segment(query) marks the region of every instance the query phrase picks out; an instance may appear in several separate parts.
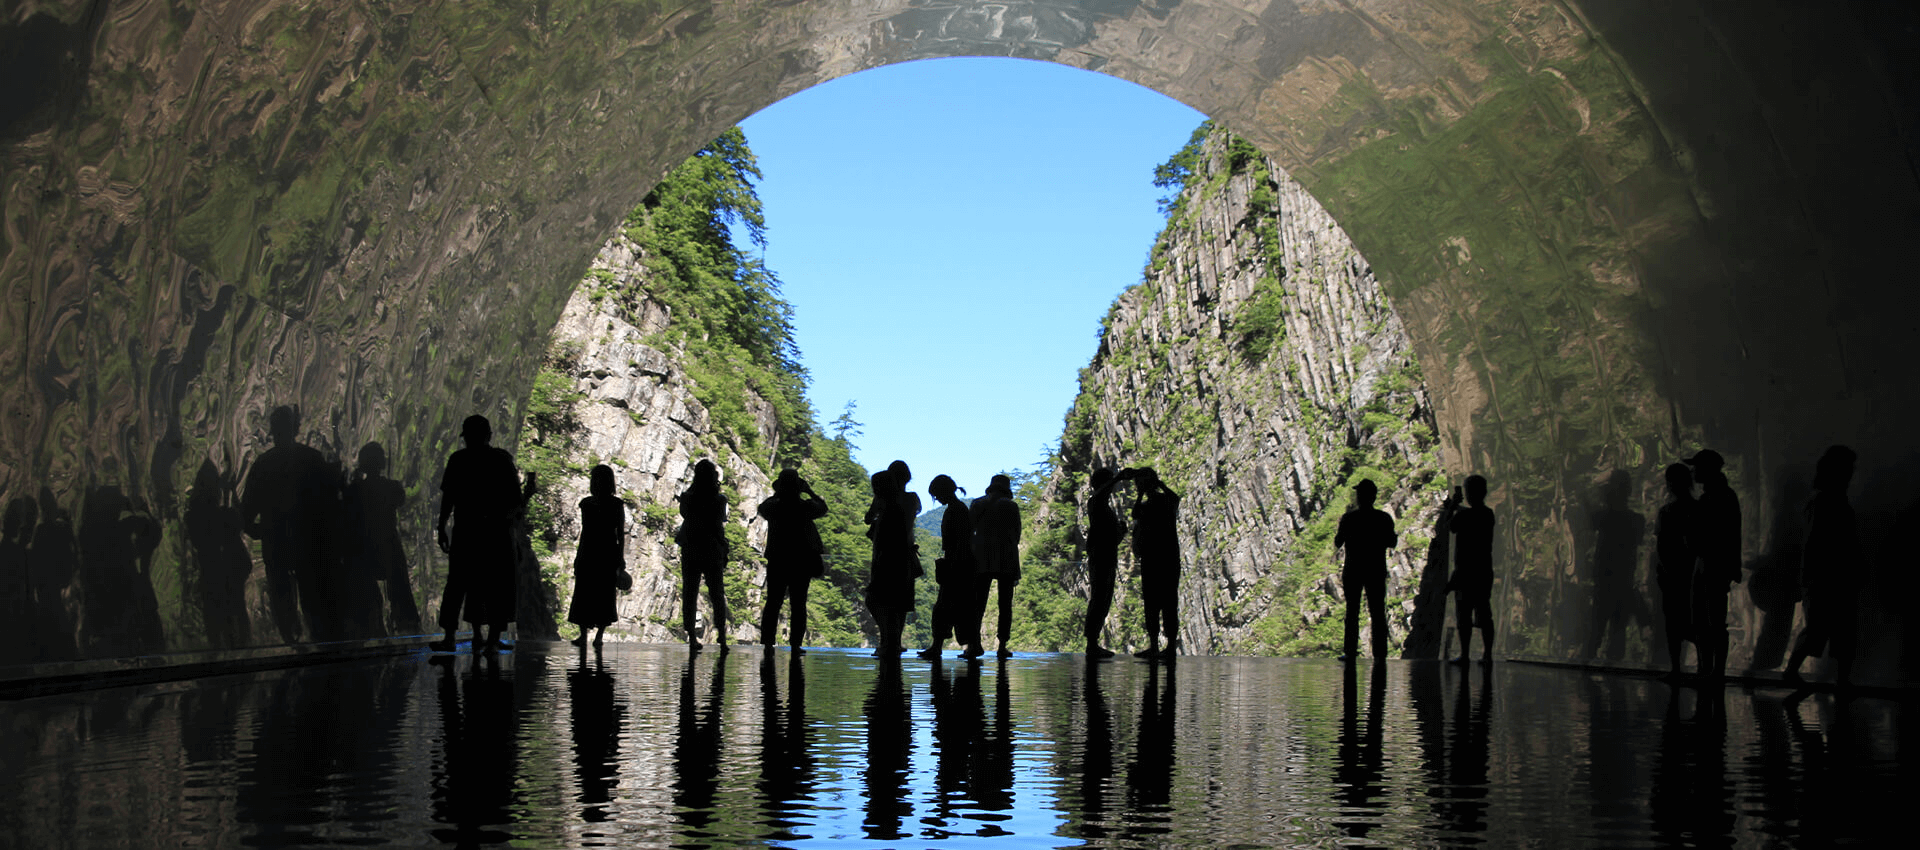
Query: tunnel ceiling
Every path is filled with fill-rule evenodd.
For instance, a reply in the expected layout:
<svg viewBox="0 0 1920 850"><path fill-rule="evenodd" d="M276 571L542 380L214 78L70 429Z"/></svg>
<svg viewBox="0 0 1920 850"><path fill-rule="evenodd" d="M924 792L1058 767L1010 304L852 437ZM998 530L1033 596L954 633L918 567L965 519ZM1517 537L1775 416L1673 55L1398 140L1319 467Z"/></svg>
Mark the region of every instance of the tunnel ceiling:
<svg viewBox="0 0 1920 850"><path fill-rule="evenodd" d="M1519 521L1509 541L1527 570L1564 559L1569 518L1611 468L1643 473L1703 442L1726 452L1751 501L1835 440L1860 448L1870 502L1904 510L1905 426L1915 411L1905 348L1915 329L1910 252L1920 205L1915 166L1914 13L1894 4L1187 0L824 2L11 4L3 37L9 79L33 81L0 99L5 357L0 359L0 477L9 500L36 496L75 509L103 487L168 524L178 517L185 479L206 462L235 480L265 443L267 411L297 404L304 441L343 456L370 439L392 446L397 478L434 481L461 417L476 410L512 421L546 334L590 254L664 170L755 110L822 80L893 62L964 54L1042 59L1123 77L1195 106L1275 155L1340 219L1391 291L1423 357L1453 469L1487 471ZM156 585L180 551L161 546Z"/></svg>

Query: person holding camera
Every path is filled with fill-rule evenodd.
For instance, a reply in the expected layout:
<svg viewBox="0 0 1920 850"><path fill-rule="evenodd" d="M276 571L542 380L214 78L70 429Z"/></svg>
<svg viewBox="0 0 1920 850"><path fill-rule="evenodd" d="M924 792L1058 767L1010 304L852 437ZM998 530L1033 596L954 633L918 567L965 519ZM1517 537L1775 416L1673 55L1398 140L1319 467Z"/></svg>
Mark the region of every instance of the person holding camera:
<svg viewBox="0 0 1920 850"><path fill-rule="evenodd" d="M789 619L789 645L793 653L801 654L806 628L806 605L810 581L824 574L824 546L814 521L826 515L828 507L796 470L789 468L782 471L773 482L773 495L760 503L756 511L768 524L766 551L767 568L765 605L760 618L761 642L768 647L775 646L777 621L783 602L790 600Z"/></svg>

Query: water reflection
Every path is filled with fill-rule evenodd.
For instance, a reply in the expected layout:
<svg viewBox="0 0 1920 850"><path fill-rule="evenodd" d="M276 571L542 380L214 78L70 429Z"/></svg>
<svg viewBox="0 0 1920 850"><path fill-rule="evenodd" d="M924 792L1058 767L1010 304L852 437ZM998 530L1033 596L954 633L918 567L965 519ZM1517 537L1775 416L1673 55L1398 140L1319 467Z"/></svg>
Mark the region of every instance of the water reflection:
<svg viewBox="0 0 1920 850"><path fill-rule="evenodd" d="M1903 705L1892 701L1768 690L1671 688L1659 681L1526 666L1391 662L1345 669L1324 661L1184 657L1173 663L1028 656L984 665L904 663L849 652L688 654L684 647L618 645L599 653L530 644L497 658L409 656L0 703L0 834L24 847L83 844L296 846L326 844L738 847L897 846L976 841L1115 847L1321 844L1618 846L1835 843L1873 838L1891 828L1905 777Z"/></svg>

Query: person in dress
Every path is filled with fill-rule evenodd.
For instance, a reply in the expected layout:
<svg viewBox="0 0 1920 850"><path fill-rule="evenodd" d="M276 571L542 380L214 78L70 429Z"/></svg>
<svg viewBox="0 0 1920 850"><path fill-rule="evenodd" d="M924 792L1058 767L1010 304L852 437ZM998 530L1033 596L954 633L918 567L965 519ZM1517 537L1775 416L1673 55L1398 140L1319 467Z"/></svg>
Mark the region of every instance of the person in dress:
<svg viewBox="0 0 1920 850"><path fill-rule="evenodd" d="M626 536L626 507L615 494L616 484L613 470L605 465L596 465L590 473L590 496L579 503L581 534L574 564L575 588L567 619L582 630L573 645L585 647L589 631L594 632L590 642L596 647L601 647L606 627L617 620L615 600L618 576L624 569L624 543Z"/></svg>
<svg viewBox="0 0 1920 850"><path fill-rule="evenodd" d="M883 470L872 474L870 481L874 500L867 514L868 536L873 543L866 602L878 628L876 655L894 657L904 651L902 636L906 617L914 602L914 583L920 571L913 536L912 518L907 514L900 482L891 470Z"/></svg>

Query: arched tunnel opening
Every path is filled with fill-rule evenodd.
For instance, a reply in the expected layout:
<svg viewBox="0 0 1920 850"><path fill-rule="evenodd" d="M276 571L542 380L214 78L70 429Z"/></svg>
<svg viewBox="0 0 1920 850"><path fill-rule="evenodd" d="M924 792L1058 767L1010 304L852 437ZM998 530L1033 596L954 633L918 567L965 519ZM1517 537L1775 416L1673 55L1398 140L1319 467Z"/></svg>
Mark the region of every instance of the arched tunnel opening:
<svg viewBox="0 0 1920 850"><path fill-rule="evenodd" d="M406 543L418 596L432 606L444 577L432 567L431 488L468 412L516 422L545 340L579 271L645 186L723 130L787 93L862 69L922 57L992 55L1046 60L1123 77L1194 105L1271 156L1348 229L1403 320L1432 394L1442 464L1451 476L1482 471L1503 487L1499 571L1511 620L1504 650L1570 660L1581 650L1550 627L1594 602L1580 571L1607 483L1624 471L1650 517L1658 468L1707 446L1723 454L1741 503L1746 584L1734 592L1735 668L1770 661L1755 643L1796 616L1790 596L1799 500L1823 447L1844 442L1860 452L1862 676L1905 683L1909 571L1896 543L1916 504L1903 484L1915 462L1904 428L1914 402L1902 344L1914 328L1905 257L1915 208L1912 12L1890 6L1713 8L1591 3L1438 7L1407 1L1365 11L1315 3L905 3L754 4L560 11L541 6L127 8L108 15L32 3L11 12L8 37L71 38L71 49L19 52L50 94L9 101L5 117L5 401L0 433L11 637L35 650L28 673L79 669L134 655L285 643L253 596L246 635L191 612L212 570L263 586L262 552L237 534L199 550L187 518L204 487L208 509L226 517L275 434L274 410L299 411L298 440L341 462L378 443L411 504Z"/></svg>

